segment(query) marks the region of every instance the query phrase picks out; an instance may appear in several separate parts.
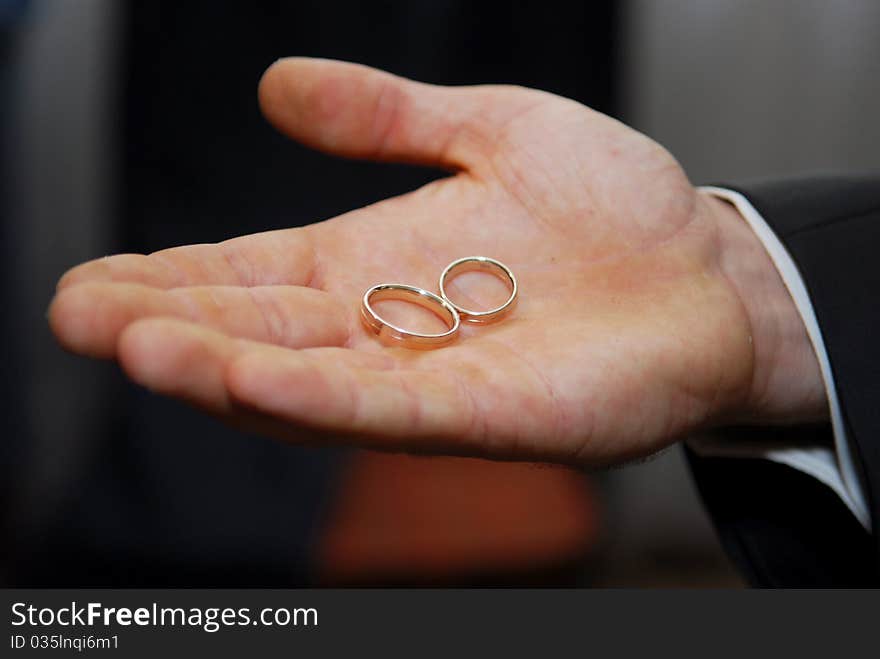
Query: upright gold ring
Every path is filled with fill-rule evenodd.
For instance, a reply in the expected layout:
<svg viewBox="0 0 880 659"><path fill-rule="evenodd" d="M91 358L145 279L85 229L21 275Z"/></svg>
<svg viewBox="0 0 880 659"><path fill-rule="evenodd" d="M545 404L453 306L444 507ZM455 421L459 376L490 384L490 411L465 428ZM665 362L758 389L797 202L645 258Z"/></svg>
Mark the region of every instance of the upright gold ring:
<svg viewBox="0 0 880 659"><path fill-rule="evenodd" d="M431 292L417 287L401 284L380 284L367 290L363 298L361 311L363 320L369 329L381 339L409 348L422 349L429 349L446 345L455 339L460 326L460 315L451 303ZM413 332L397 326L383 319L373 308L371 303L384 300L399 300L416 304L432 312L442 319L448 326L448 331L433 334Z"/></svg>
<svg viewBox="0 0 880 659"><path fill-rule="evenodd" d="M487 323L496 321L511 310L517 296L518 290L517 281L511 270L501 262L491 258L482 256L473 256L459 259L451 263L445 268L440 277L439 286L442 298L457 310L463 320L474 323ZM501 305L495 308L484 311L469 310L451 301L446 291L447 281L453 277L471 271L487 272L500 277L507 284L510 291L508 299Z"/></svg>

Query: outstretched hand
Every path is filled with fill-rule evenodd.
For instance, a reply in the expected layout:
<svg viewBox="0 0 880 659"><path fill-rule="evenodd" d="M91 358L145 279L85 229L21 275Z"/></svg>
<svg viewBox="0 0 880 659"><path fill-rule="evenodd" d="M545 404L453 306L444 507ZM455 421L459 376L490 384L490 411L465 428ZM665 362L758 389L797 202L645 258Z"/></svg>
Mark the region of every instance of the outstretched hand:
<svg viewBox="0 0 880 659"><path fill-rule="evenodd" d="M64 275L50 310L51 327L64 347L89 356L117 359L131 379L157 392L180 398L236 424L294 441L345 441L375 448L599 465L645 456L702 427L734 421L789 421L822 416L825 405L818 370L793 305L763 249L732 208L695 190L666 150L644 136L573 101L530 89L500 86L446 88L412 82L360 65L293 57L273 64L259 85L263 113L280 131L312 147L343 156L444 166L453 174L413 192L307 227L251 235L216 244L179 247L148 255L118 255L82 264ZM502 322L487 326L463 326L457 342L434 351L384 347L359 322L360 297L370 285L394 280L436 290L437 277L447 262L469 255L486 255L507 263L519 279L520 295L516 310ZM458 295L477 306L484 281L459 281Z"/></svg>

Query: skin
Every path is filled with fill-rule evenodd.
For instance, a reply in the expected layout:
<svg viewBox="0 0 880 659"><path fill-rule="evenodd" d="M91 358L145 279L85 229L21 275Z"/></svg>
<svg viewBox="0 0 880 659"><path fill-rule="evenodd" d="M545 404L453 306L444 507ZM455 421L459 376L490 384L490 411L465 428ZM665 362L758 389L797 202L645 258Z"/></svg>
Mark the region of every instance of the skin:
<svg viewBox="0 0 880 659"><path fill-rule="evenodd" d="M440 87L413 82L355 64L292 57L274 63L260 80L259 99L266 118L283 133L316 149L348 157L412 162L445 167L451 175L413 192L311 226L246 236L217 244L179 247L148 255L117 255L82 264L63 275L48 315L51 327L64 348L87 356L117 360L131 379L154 391L184 400L239 426L294 442L349 443L380 449L546 461L592 467L633 460L655 452L696 431L728 423L793 423L824 418L828 411L817 363L795 307L761 244L732 206L695 190L674 158L656 143L616 121L572 101L534 90L506 86ZM359 321L360 297L373 284L395 280L436 290L438 273L452 260L467 255L487 255L505 262L519 278L520 298L512 315L488 326L464 325L456 343L430 352L383 346ZM460 304L484 305L485 274L457 280Z"/></svg>

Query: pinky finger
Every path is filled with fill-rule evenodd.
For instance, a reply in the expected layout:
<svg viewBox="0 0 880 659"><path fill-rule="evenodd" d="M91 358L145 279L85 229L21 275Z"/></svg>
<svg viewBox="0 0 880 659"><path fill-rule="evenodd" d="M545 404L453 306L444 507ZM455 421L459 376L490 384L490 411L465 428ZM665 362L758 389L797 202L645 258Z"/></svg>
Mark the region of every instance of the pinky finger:
<svg viewBox="0 0 880 659"><path fill-rule="evenodd" d="M483 453L486 449L478 450L479 411L461 382L453 375L442 371L378 367L360 362L362 355L353 351L333 348L315 348L274 355L263 351L250 351L234 358L227 372L227 386L232 397L240 404L293 425L339 436L370 448L418 452Z"/></svg>
<svg viewBox="0 0 880 659"><path fill-rule="evenodd" d="M157 393L178 398L214 414L226 414L234 411L225 384L225 370L228 363L243 350L246 342L190 322L168 318L150 318L133 322L118 336L117 357L122 368L133 381Z"/></svg>
<svg viewBox="0 0 880 659"><path fill-rule="evenodd" d="M132 380L156 393L177 398L223 419L229 423L281 439L312 443L352 443L379 449L468 454L476 452L472 438L475 415L471 399L454 378L440 372L398 368L399 362L392 357L340 348L320 348L293 350L244 339L237 339L194 323L168 317L138 320L127 327L119 338L117 352L119 363Z"/></svg>

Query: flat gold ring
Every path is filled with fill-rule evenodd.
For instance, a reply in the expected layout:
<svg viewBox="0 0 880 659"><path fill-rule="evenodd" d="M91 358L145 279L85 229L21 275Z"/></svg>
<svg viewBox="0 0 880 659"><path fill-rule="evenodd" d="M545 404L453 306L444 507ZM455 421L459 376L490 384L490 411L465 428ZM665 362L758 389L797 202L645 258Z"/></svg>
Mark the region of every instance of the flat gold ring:
<svg viewBox="0 0 880 659"><path fill-rule="evenodd" d="M511 270L501 262L491 258L482 256L473 256L459 259L451 263L445 268L440 277L439 286L442 298L457 310L463 320L474 323L488 323L497 320L510 311L517 297L518 289L517 281ZM484 311L477 311L466 309L451 301L446 291L446 284L452 277L471 271L479 271L493 274L505 281L510 291L508 299L501 305L495 308Z"/></svg>
<svg viewBox="0 0 880 659"><path fill-rule="evenodd" d="M380 284L367 290L363 298L361 312L366 326L382 340L415 349L429 349L446 345L455 339L460 326L460 317L455 307L446 300L429 291L413 286L401 284ZM397 300L416 304L434 313L447 324L448 330L441 333L420 333L407 330L385 320L373 309L372 303L384 300Z"/></svg>

